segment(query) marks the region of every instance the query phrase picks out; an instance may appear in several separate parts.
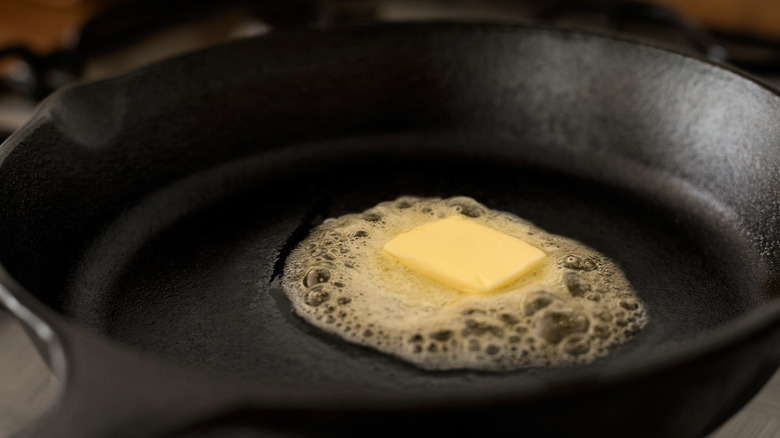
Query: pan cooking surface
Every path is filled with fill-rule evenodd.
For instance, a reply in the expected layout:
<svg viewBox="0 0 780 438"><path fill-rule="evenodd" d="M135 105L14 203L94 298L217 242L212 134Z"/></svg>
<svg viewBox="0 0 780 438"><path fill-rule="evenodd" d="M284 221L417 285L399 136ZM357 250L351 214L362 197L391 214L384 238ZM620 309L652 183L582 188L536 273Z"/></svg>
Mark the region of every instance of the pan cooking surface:
<svg viewBox="0 0 780 438"><path fill-rule="evenodd" d="M346 343L297 319L275 280L286 253L321 219L357 211L404 194L427 196L469 195L495 209L512 212L546 229L584 242L617 261L648 306L649 324L632 341L593 366L637 359L705 332L755 306L762 297L754 278L737 275L751 272L734 253L734 245L701 224L701 220L684 211L666 211L635 194L605 182L590 181L554 169L450 155L404 154L412 143L446 146L454 139L429 135L351 139L345 142L372 144L373 154L337 155L337 141L299 149L319 152L276 164L273 154L233 163L191 177L192 184L174 184L145 199L87 252L71 285L69 312L117 341L192 365L261 382L308 388L342 390L368 388L404 393L425 390L460 391L508 384L506 375L465 372L426 373L389 356ZM206 202L190 191L199 184L229 187L230 192ZM132 242L139 229L155 229L151 239L139 241L139 245L116 254L117 242ZM528 384L551 370L509 372L513 384ZM187 205L173 214L175 220L161 220L158 210L161 205ZM259 166L285 170L269 176L252 170ZM245 175L241 184L225 184L235 174ZM470 137L460 142L490 141Z"/></svg>

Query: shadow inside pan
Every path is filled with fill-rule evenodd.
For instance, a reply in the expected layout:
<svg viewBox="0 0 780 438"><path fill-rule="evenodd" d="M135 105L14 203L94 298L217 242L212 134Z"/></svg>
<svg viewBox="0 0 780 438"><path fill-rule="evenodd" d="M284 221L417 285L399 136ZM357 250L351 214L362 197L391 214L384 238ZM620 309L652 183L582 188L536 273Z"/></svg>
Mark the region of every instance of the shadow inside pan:
<svg viewBox="0 0 780 438"><path fill-rule="evenodd" d="M474 137L457 139L429 134L350 139L291 148L296 154L263 154L205 171L153 193L108 228L88 250L70 284L67 313L117 341L188 364L269 385L325 390L380 390L384 393L413 393L432 390L458 392L538 384L540 377L566 371L538 369L502 373L424 372L390 356L344 342L313 327L296 317L274 279L291 247L322 219L359 211L401 195L442 196L468 195L494 209L512 212L548 230L584 242L617 261L648 306L649 324L634 339L594 366L644 360L668 348L691 340L755 308L763 298L748 256L738 256L740 247L723 228L714 229L715 217L701 217L695 196L682 185L651 195L668 202L661 205L640 188L659 191L650 175L635 174L634 191L621 186L617 169L598 182L557 169L458 155L456 145L490 140ZM371 144L371 153L352 153L363 144ZM440 150L434 154L426 153L427 148Z"/></svg>

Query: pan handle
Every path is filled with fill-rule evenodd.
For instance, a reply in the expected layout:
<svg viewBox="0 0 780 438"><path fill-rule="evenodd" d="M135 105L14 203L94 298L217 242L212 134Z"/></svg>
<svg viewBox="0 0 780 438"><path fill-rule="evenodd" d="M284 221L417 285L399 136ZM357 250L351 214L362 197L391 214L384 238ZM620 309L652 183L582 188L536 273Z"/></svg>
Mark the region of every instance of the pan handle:
<svg viewBox="0 0 780 438"><path fill-rule="evenodd" d="M257 392L251 394L239 384L165 359L125 347L121 348L86 330L58 321L53 329L60 337L67 366L63 382L64 389L58 404L35 427L36 437L49 438L68 436L87 438L126 437L161 437L172 431L232 408L238 400L252 400L252 406L264 406L263 402L257 400Z"/></svg>
<svg viewBox="0 0 780 438"><path fill-rule="evenodd" d="M62 389L54 405L31 429L33 436L43 438L75 437L88 438L121 437L148 437L165 436L168 431L176 430L232 408L237 400L250 401L256 412L261 412L268 403L258 399L258 392L236 382L123 346L118 346L66 320L36 300L0 266L0 302L27 330ZM279 392L267 391L262 396L278 396Z"/></svg>

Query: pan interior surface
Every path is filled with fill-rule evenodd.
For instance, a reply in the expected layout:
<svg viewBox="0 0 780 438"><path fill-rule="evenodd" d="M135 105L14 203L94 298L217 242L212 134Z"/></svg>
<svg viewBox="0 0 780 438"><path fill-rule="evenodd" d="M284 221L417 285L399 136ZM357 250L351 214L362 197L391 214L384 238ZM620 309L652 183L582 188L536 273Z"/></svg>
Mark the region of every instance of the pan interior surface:
<svg viewBox="0 0 780 438"><path fill-rule="evenodd" d="M289 249L322 219L357 212L400 195L439 196L468 195L495 209L515 213L549 231L582 241L617 261L646 304L650 322L631 342L591 366L599 367L638 361L707 333L758 305L762 299L756 278L742 276L752 271L742 264L751 258L735 256L736 245L704 219L673 209L684 206L658 206L614 184L589 181L553 169L443 153L418 153L411 150L444 150L492 141L488 138L427 134L355 138L295 147L289 160L282 154L260 156L229 163L201 173L153 193L116 222L86 252L69 286L67 312L116 341L188 364L265 384L326 391L375 390L403 394L421 391L481 391L513 385L533 385L566 369L532 369L509 373L427 372L372 350L348 344L313 327L296 317L275 279ZM204 200L198 192L205 187L226 187L228 191ZM682 185L665 196L693 199ZM364 144L371 144L371 153L359 152Z"/></svg>

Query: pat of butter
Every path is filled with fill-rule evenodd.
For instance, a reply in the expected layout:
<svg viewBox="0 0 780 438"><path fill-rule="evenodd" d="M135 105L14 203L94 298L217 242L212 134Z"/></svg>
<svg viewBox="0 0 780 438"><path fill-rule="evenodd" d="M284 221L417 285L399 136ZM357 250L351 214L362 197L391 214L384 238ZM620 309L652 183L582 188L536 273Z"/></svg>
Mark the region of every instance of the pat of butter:
<svg viewBox="0 0 780 438"><path fill-rule="evenodd" d="M400 261L405 266L444 284L465 292L489 292L506 285L533 271L546 257L545 253L520 239L484 226L462 216L455 216L420 226L399 235L385 244L383 250Z"/></svg>

